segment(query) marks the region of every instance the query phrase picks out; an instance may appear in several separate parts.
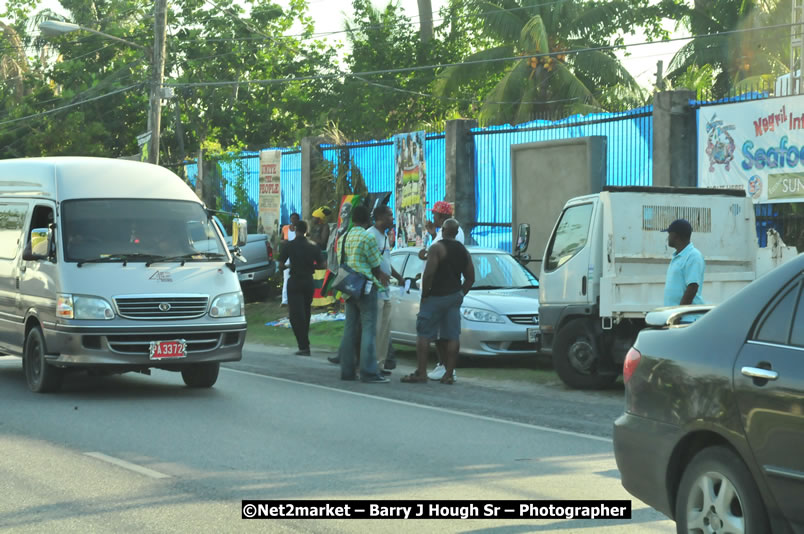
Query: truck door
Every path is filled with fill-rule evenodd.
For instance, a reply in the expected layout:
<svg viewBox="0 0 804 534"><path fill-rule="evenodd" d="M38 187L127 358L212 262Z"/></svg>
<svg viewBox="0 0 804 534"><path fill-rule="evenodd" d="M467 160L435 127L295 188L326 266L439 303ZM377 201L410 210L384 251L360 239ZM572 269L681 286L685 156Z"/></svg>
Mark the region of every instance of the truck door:
<svg viewBox="0 0 804 534"><path fill-rule="evenodd" d="M588 276L591 248L589 242L591 222L596 202L592 201L567 206L561 215L548 244L543 261L540 283L540 306L547 305L551 306L584 305L590 302L590 283Z"/></svg>

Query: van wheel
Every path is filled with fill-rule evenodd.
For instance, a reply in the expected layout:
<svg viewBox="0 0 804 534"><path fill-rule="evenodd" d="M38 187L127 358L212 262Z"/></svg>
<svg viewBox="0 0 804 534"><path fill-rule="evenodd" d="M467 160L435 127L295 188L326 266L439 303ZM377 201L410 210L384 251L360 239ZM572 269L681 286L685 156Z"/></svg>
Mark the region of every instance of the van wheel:
<svg viewBox="0 0 804 534"><path fill-rule="evenodd" d="M760 494L748 469L737 455L726 447L715 446L703 450L696 455L686 468L680 482L676 498L675 511L677 533L682 534L693 532L735 532L750 534L769 532L767 515Z"/></svg>
<svg viewBox="0 0 804 534"><path fill-rule="evenodd" d="M576 389L602 389L608 387L616 381L617 375L613 373L601 373L600 352L590 324L586 319L572 319L557 332L554 343L552 360L556 372L565 384Z"/></svg>
<svg viewBox="0 0 804 534"><path fill-rule="evenodd" d="M30 390L37 393L47 393L56 391L61 387L64 371L49 364L45 359L46 348L43 334L38 327L34 327L29 332L26 338L23 357L23 367L27 384Z"/></svg>
<svg viewBox="0 0 804 534"><path fill-rule="evenodd" d="M211 363L204 363L194 364L186 367L181 370L183 380L187 386L194 388L210 388L216 383L219 373L220 364L216 361Z"/></svg>

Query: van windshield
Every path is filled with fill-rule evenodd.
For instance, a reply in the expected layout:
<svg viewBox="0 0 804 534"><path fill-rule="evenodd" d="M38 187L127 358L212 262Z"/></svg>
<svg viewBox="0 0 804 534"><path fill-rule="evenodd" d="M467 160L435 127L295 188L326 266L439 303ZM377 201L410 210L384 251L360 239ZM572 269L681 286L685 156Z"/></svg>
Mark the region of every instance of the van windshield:
<svg viewBox="0 0 804 534"><path fill-rule="evenodd" d="M61 225L66 261L83 262L107 258L111 261L135 261L146 262L150 259L182 257L186 261L219 261L228 259L227 251L201 204L187 201L143 199L88 199L66 201L62 204Z"/></svg>

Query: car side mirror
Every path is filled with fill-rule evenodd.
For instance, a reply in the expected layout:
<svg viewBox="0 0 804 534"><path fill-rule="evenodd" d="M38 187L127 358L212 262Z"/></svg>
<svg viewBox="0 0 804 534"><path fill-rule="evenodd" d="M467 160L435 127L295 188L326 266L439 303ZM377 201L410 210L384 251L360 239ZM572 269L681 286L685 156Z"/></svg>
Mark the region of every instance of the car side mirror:
<svg viewBox="0 0 804 534"><path fill-rule="evenodd" d="M530 234L530 225L526 223L520 223L518 232L518 236L516 245L515 252L519 255L523 254L527 249L529 244Z"/></svg>
<svg viewBox="0 0 804 534"><path fill-rule="evenodd" d="M244 246L247 241L247 219L233 218L232 240L233 246L238 247Z"/></svg>
<svg viewBox="0 0 804 534"><path fill-rule="evenodd" d="M51 228L36 228L31 230L30 237L27 244L24 249L22 258L26 261L32 261L48 259L52 249L53 233Z"/></svg>

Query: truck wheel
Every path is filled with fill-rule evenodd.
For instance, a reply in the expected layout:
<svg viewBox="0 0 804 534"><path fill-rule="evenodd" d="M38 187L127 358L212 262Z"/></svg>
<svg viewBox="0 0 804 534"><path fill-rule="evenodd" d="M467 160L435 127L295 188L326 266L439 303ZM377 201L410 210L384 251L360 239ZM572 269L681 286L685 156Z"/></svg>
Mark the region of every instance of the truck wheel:
<svg viewBox="0 0 804 534"><path fill-rule="evenodd" d="M46 350L44 337L39 327L34 327L29 332L26 338L23 357L23 367L27 384L30 390L37 393L47 393L56 391L61 387L63 376L62 370L51 365L45 359Z"/></svg>
<svg viewBox="0 0 804 534"><path fill-rule="evenodd" d="M187 386L194 388L211 388L216 382L218 377L220 364L216 361L211 363L200 363L191 365L181 370L183 380Z"/></svg>
<svg viewBox="0 0 804 534"><path fill-rule="evenodd" d="M618 375L611 373L600 373L600 355L597 343L590 324L586 319L572 319L556 333L553 349L553 365L558 375L565 384L575 389L604 389L616 381Z"/></svg>

